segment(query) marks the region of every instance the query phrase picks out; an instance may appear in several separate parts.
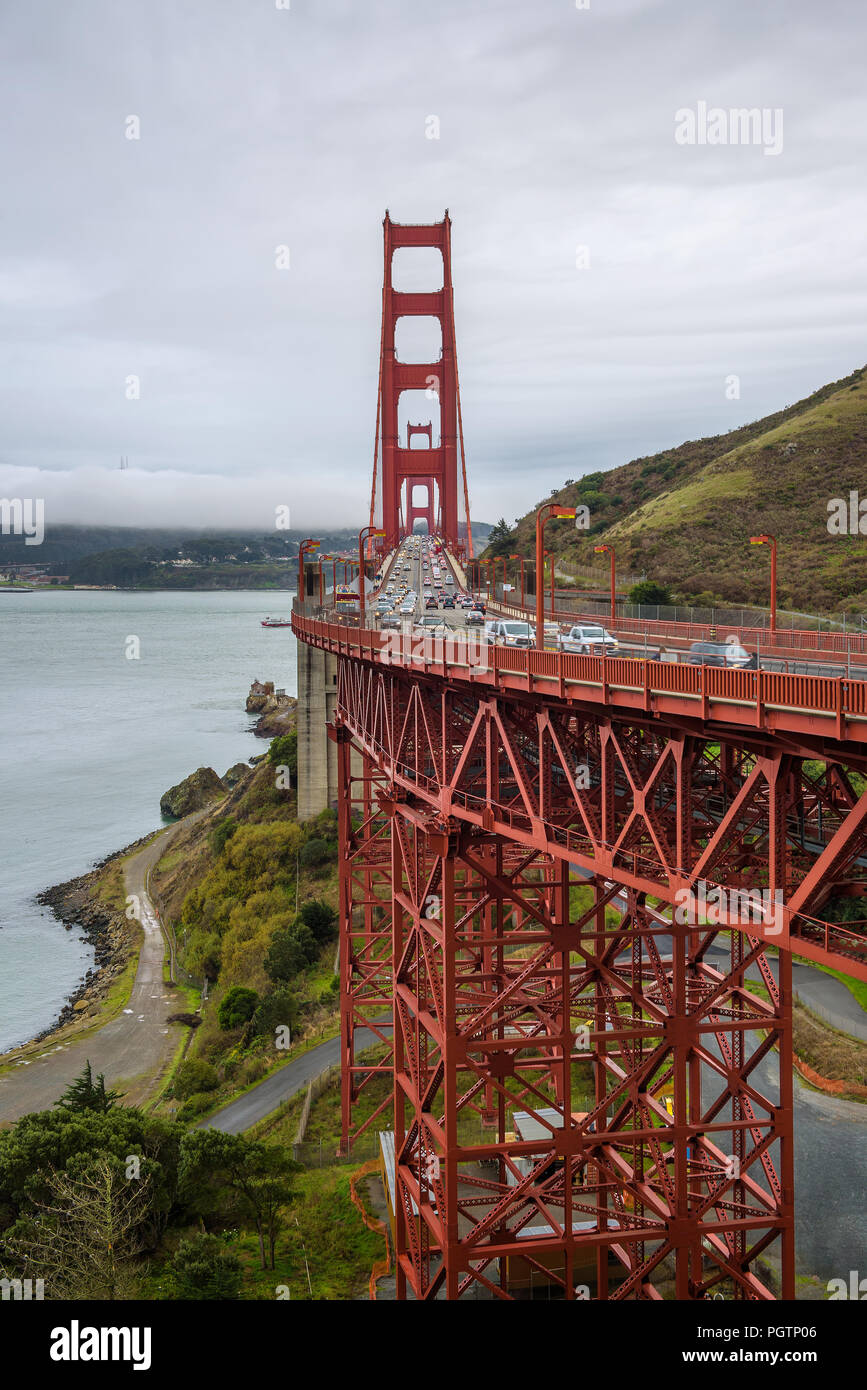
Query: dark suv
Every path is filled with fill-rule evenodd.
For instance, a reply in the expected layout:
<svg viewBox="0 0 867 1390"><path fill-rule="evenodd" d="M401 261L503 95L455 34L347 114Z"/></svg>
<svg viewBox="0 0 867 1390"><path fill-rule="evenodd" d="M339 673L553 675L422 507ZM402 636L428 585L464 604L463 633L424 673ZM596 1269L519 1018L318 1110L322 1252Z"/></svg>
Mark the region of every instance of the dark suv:
<svg viewBox="0 0 867 1390"><path fill-rule="evenodd" d="M747 652L738 642L716 642L707 641L692 643L689 653L684 658L686 664L725 667L730 669L753 670L759 669L756 654Z"/></svg>

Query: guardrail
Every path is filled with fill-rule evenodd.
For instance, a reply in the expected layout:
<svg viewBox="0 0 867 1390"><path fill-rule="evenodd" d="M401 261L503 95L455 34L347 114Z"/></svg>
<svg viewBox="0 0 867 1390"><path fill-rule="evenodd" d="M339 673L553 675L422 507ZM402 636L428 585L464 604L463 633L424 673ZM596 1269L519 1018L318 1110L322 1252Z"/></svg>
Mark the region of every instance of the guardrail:
<svg viewBox="0 0 867 1390"><path fill-rule="evenodd" d="M766 655L836 656L867 664L867 634L777 628L772 633L768 627L745 626L740 627L722 622L686 622L617 616L614 622L604 614L579 612L554 608L553 616L546 604L545 619L561 624L607 626L616 633L645 638L669 638L676 641L723 641L730 635L736 635L741 645L760 649ZM535 622L535 609L508 603L501 599L491 598L490 605L508 616L525 621Z"/></svg>
<svg viewBox="0 0 867 1390"><path fill-rule="evenodd" d="M857 679L644 661L626 656L587 656L483 644L475 650L475 661L461 660L461 642L413 634L409 642L394 642L392 632L319 620L295 613L292 620L295 633L337 653L481 684L543 694L565 700L624 705L650 712L674 712L678 703L688 707L681 712L706 720L712 707L715 720L761 728L780 727L867 743L867 682Z"/></svg>
<svg viewBox="0 0 867 1390"><path fill-rule="evenodd" d="M702 700L702 708L716 697L730 702L753 701L758 686L767 705L784 698L800 700L799 712L832 715L839 723L844 679L726 670L721 668L662 666L652 663L654 687L658 676L669 693ZM600 849L610 851L613 865L657 892L669 874L661 863L637 852L595 842L586 832L535 819L522 807L507 805L450 787L447 795L453 811L490 829L500 826L536 841L541 828L550 847L557 846L561 853L594 861ZM491 647L489 669L472 679L487 679L496 687L505 673L562 687L568 680L586 687L589 678L609 691L618 687L618 675L635 677L636 661L626 658L582 657L551 652ZM867 938L858 930L793 911L781 903L782 916L790 934L793 950L809 958L823 959L822 953L836 955L838 968L867 962ZM382 654L382 639L390 634L374 629L358 630L297 615L293 621L298 636L343 655L374 661ZM438 779L394 758L392 751L371 737L349 711L345 722L389 774L439 804L444 790ZM867 683L856 682L848 692L858 709L852 711L867 742ZM413 658L403 664L436 670L436 639L420 638L421 662ZM652 665L643 661L640 665L645 681ZM402 665L393 653L389 655L388 666ZM465 678L470 668L461 665L458 678ZM626 687L635 690L647 689L647 684ZM729 921L728 925L742 927L742 922Z"/></svg>

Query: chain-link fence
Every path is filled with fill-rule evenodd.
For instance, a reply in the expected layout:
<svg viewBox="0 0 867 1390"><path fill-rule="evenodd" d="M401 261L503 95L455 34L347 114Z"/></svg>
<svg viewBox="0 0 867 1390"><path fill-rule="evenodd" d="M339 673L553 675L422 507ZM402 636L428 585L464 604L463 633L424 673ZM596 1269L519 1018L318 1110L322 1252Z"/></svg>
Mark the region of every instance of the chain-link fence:
<svg viewBox="0 0 867 1390"><path fill-rule="evenodd" d="M321 1168L337 1166L356 1168L369 1159L380 1158L379 1130L363 1135L355 1142L349 1154L340 1154L333 1139L309 1139L293 1145L293 1158L304 1166L310 1168Z"/></svg>

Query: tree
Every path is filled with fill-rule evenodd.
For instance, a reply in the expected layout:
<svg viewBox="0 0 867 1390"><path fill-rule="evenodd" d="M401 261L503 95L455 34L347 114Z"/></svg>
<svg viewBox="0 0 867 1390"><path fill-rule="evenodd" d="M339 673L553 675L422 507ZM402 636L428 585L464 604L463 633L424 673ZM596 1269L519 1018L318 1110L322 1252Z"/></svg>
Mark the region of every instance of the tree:
<svg viewBox="0 0 867 1390"><path fill-rule="evenodd" d="M305 927L309 928L317 942L323 943L333 937L336 923L336 914L333 908L320 899L313 899L304 903L298 916Z"/></svg>
<svg viewBox="0 0 867 1390"><path fill-rule="evenodd" d="M634 604L651 604L663 605L671 603L671 594L668 587L654 581L644 580L634 585L629 592L629 601Z"/></svg>
<svg viewBox="0 0 867 1390"><path fill-rule="evenodd" d="M304 923L299 922L287 930L276 932L272 938L268 952L264 960L264 968L270 979L276 983L287 982L304 970L310 964L317 954L316 942L312 932Z"/></svg>
<svg viewBox="0 0 867 1390"><path fill-rule="evenodd" d="M493 526L488 537L486 553L491 557L511 554L515 550L516 536L515 531L511 529L505 519L501 517L499 521Z"/></svg>
<svg viewBox="0 0 867 1390"><path fill-rule="evenodd" d="M55 1105L66 1110L106 1112L122 1097L122 1092L106 1091L104 1074L100 1073L94 1082L90 1063L88 1058L84 1071L68 1087Z"/></svg>
<svg viewBox="0 0 867 1390"><path fill-rule="evenodd" d="M270 764L277 766L283 765L289 768L290 773L294 774L297 770L297 730L293 729L286 734L274 738L269 745L268 756Z"/></svg>
<svg viewBox="0 0 867 1390"><path fill-rule="evenodd" d="M46 1176L47 1197L33 1201L33 1214L0 1239L0 1261L4 1270L11 1267L29 1277L44 1278L47 1297L52 1300L113 1300L134 1298L136 1281L133 1259L144 1247L141 1229L151 1197L147 1178L128 1179L123 1163L105 1153L75 1159L67 1172L52 1170Z"/></svg>
<svg viewBox="0 0 867 1390"><path fill-rule="evenodd" d="M218 1020L221 1030L228 1031L243 1025L253 1016L259 1001L259 997L256 991L243 986L232 986L220 1002L218 1013Z"/></svg>
<svg viewBox="0 0 867 1390"><path fill-rule="evenodd" d="M75 1165L101 1155L114 1158L126 1168L131 1158L135 1159L134 1170L149 1183L150 1201L142 1217L140 1234L148 1250L156 1245L177 1203L177 1173L183 1125L148 1116L133 1107L115 1106L106 1111L52 1109L25 1115L10 1128L0 1132L0 1207L13 1224L28 1221L36 1211L35 1203L48 1200L50 1173L75 1170Z"/></svg>
<svg viewBox="0 0 867 1390"><path fill-rule="evenodd" d="M242 1265L238 1258L227 1249L224 1241L212 1234L197 1232L190 1237L181 1240L171 1262L170 1268L173 1296L183 1300L230 1300L239 1299L243 1280Z"/></svg>
<svg viewBox="0 0 867 1390"><path fill-rule="evenodd" d="M293 1198L290 1178L301 1167L290 1159L282 1147L249 1141L242 1136L225 1134L215 1130L194 1130L188 1132L182 1143L181 1190L192 1201L199 1203L203 1211L219 1210L224 1214L227 1205L235 1207L255 1229L258 1239L262 1269L274 1268L276 1239L280 1227L283 1211Z"/></svg>

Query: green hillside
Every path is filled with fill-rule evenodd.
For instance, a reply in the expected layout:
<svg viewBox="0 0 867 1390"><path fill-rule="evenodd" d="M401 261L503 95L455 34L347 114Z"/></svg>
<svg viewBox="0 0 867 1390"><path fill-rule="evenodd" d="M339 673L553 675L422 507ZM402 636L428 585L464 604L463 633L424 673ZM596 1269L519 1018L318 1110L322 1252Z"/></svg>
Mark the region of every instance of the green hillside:
<svg viewBox="0 0 867 1390"><path fill-rule="evenodd" d="M782 608L840 613L867 611L867 535L831 535L828 530L828 502L857 490L867 500L867 367L785 409L723 435L697 440L564 485L547 500L589 506L591 529L577 533L570 521L552 522L546 529L546 545L560 557L602 568L607 560L593 553L594 546L607 541L616 546L618 569L666 584L681 601L766 604L769 584L768 548L748 545L752 534L767 533L777 536L779 604ZM509 549L531 556L534 551L534 508L521 521L499 553Z"/></svg>

